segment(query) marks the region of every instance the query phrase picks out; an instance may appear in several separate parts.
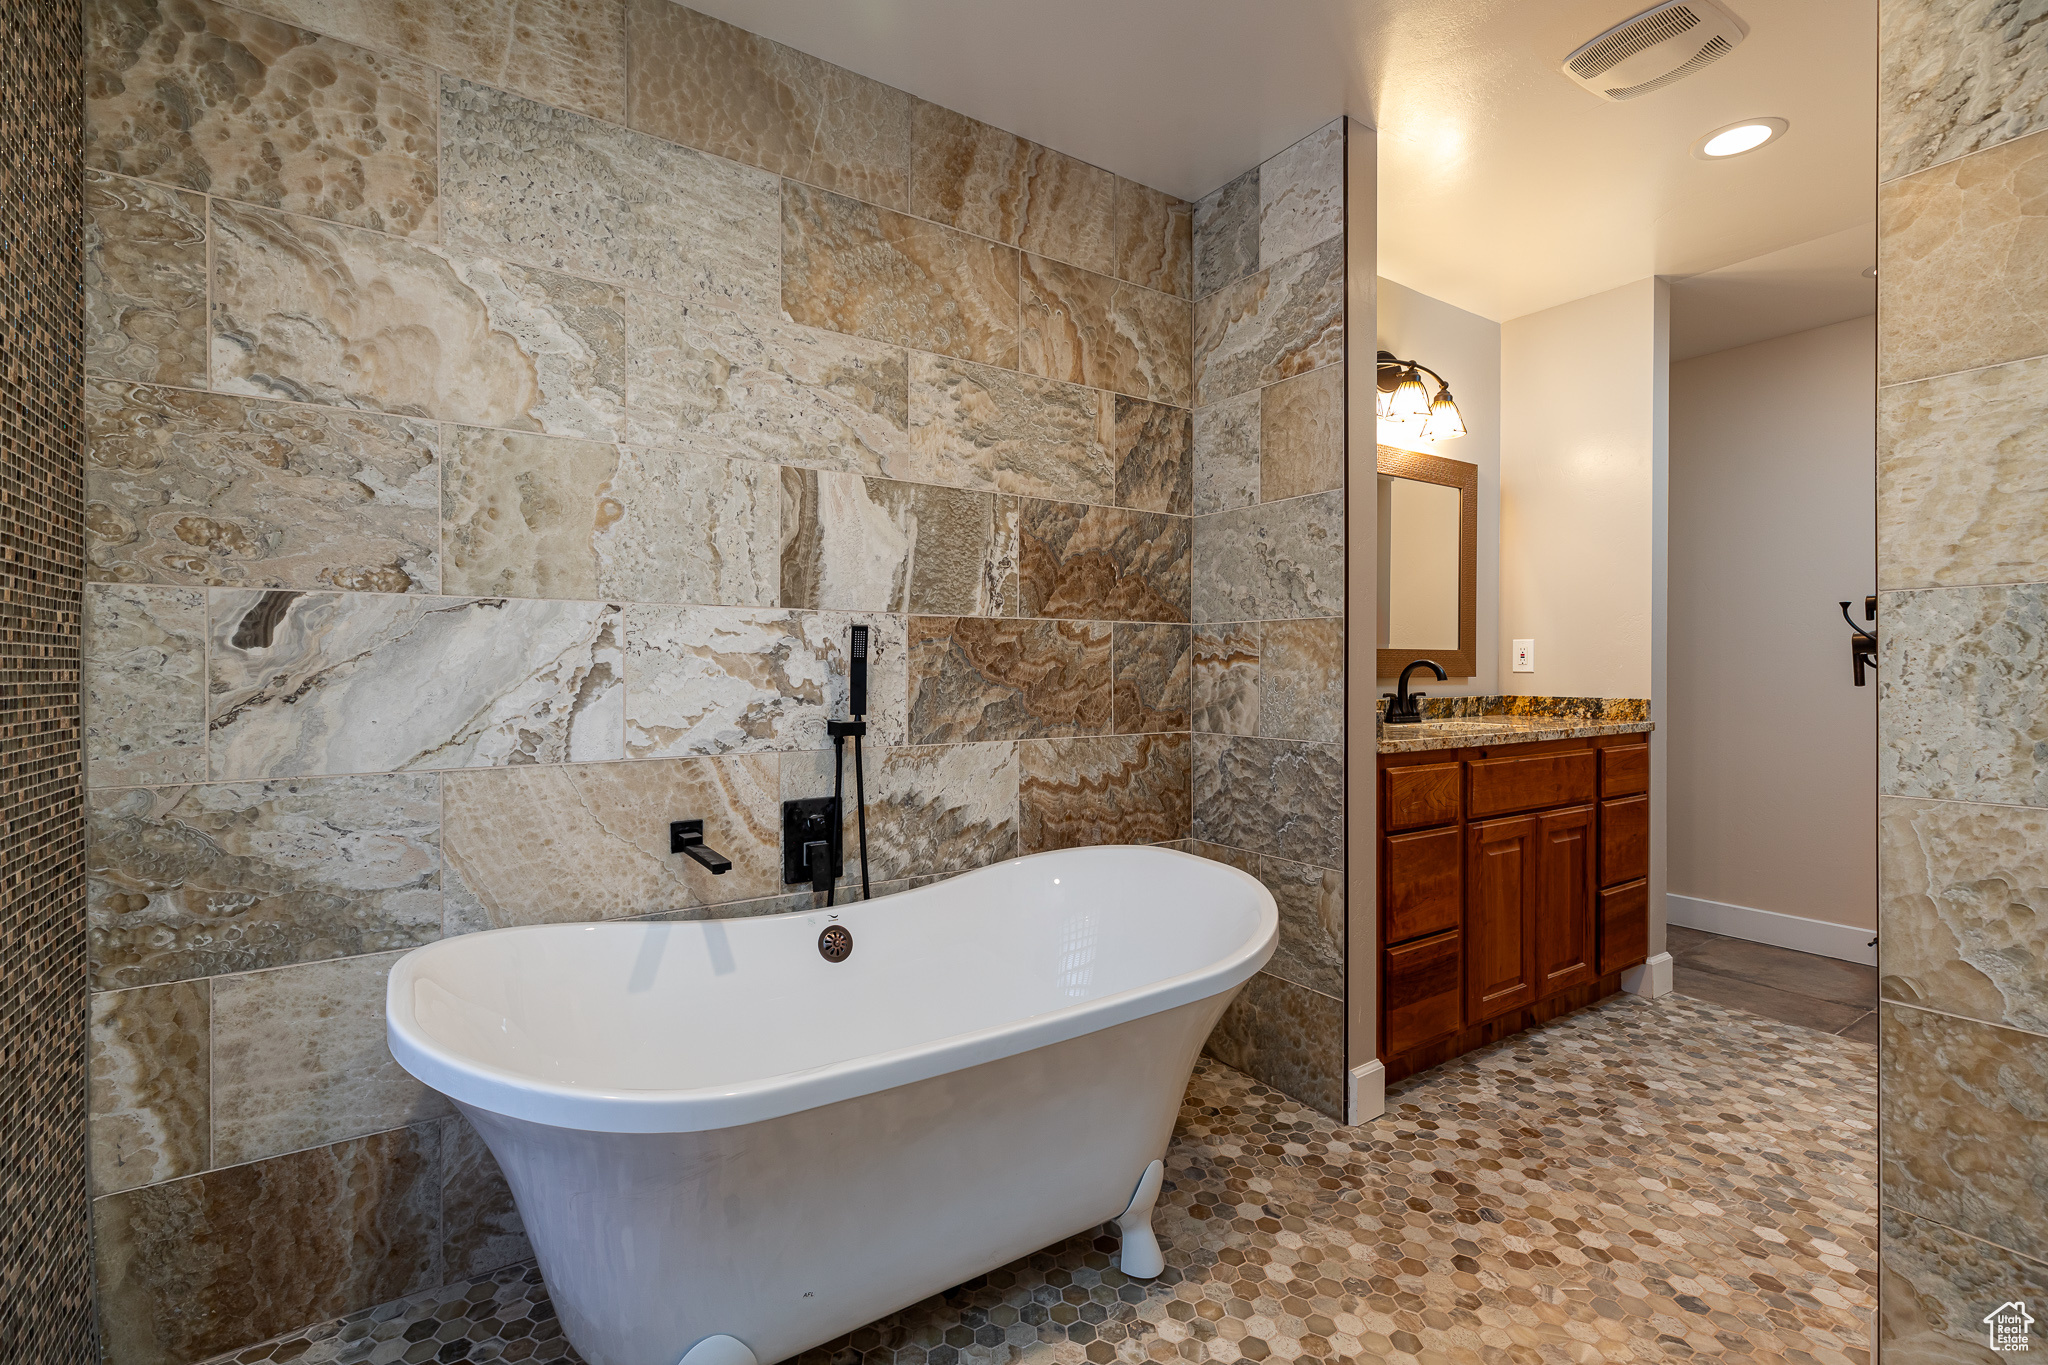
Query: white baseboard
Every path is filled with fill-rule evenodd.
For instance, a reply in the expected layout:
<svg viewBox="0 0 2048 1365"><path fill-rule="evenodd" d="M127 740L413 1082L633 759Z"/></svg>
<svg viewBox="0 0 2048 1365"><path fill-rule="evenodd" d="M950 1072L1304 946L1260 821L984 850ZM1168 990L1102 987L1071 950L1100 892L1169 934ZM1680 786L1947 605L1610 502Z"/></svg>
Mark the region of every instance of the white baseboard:
<svg viewBox="0 0 2048 1365"><path fill-rule="evenodd" d="M1643 965L1622 971L1621 980L1623 991L1655 1000L1673 991L1673 960L1668 952L1649 957Z"/></svg>
<svg viewBox="0 0 2048 1365"><path fill-rule="evenodd" d="M1385 1069L1377 1058L1349 1071L1346 1104L1347 1123L1354 1125L1377 1119L1385 1113Z"/></svg>
<svg viewBox="0 0 2048 1365"><path fill-rule="evenodd" d="M1876 935L1873 930L1674 894L1666 894L1667 923L1717 934L1873 966L1877 964L1877 952L1870 942Z"/></svg>

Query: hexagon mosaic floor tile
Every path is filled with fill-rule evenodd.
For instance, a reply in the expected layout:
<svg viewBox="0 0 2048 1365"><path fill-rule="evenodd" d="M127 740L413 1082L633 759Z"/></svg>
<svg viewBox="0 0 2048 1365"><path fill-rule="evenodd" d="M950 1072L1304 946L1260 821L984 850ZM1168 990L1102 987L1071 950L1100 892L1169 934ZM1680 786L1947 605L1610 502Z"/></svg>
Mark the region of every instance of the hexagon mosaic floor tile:
<svg viewBox="0 0 2048 1365"><path fill-rule="evenodd" d="M1157 1224L1169 1265L1159 1280L1135 1283L1113 1268L1116 1239L1106 1230L1080 1236L903 1310L802 1356L801 1365L1002 1365L1009 1363L1410 1361L1417 1365L1716 1360L1867 1365L1875 1300L1875 1048L1679 996L1652 1002L1622 996L1464 1057L1392 1089L1384 1118L1346 1129L1231 1070L1205 1060L1192 1082L1171 1150ZM574 1362L534 1268L524 1266L342 1319L225 1358L238 1364L389 1365L394 1362Z"/></svg>

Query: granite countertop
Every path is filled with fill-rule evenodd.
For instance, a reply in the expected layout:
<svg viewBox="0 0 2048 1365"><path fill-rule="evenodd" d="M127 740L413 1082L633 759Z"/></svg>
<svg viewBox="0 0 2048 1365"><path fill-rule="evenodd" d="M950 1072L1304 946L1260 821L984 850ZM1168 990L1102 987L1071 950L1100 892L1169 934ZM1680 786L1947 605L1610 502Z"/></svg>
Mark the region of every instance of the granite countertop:
<svg viewBox="0 0 2048 1365"><path fill-rule="evenodd" d="M1490 715L1431 719L1413 724L1388 725L1380 720L1377 750L1380 754L1409 753L1484 745L1524 743L1634 733L1648 733L1656 727L1650 720L1610 720L1562 715Z"/></svg>

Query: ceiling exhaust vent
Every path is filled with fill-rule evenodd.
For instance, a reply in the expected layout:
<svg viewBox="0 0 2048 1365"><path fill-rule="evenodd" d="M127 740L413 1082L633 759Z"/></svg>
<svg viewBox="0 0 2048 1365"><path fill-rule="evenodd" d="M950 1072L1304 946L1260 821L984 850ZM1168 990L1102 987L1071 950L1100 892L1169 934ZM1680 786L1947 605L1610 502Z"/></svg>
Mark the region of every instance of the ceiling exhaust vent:
<svg viewBox="0 0 2048 1365"><path fill-rule="evenodd" d="M1733 50L1749 33L1746 25L1716 0L1668 0L1591 39L1564 59L1560 69L1577 84L1605 100L1622 101L1644 96L1685 78Z"/></svg>

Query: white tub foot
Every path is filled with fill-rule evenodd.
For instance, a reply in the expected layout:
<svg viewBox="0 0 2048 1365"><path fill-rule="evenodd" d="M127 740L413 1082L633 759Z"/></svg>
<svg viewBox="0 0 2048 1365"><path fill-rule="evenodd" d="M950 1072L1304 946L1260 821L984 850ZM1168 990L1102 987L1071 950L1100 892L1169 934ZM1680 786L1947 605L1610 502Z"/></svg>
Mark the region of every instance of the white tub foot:
<svg viewBox="0 0 2048 1365"><path fill-rule="evenodd" d="M729 1335L719 1334L701 1340L682 1356L677 1365L759 1365L754 1353L742 1343Z"/></svg>
<svg viewBox="0 0 2048 1365"><path fill-rule="evenodd" d="M1145 1168L1127 1210L1116 1219L1122 1239L1119 1265L1124 1274L1136 1279L1152 1279L1164 1270L1164 1258L1151 1224L1154 1208L1163 1183L1163 1162L1156 1159Z"/></svg>

